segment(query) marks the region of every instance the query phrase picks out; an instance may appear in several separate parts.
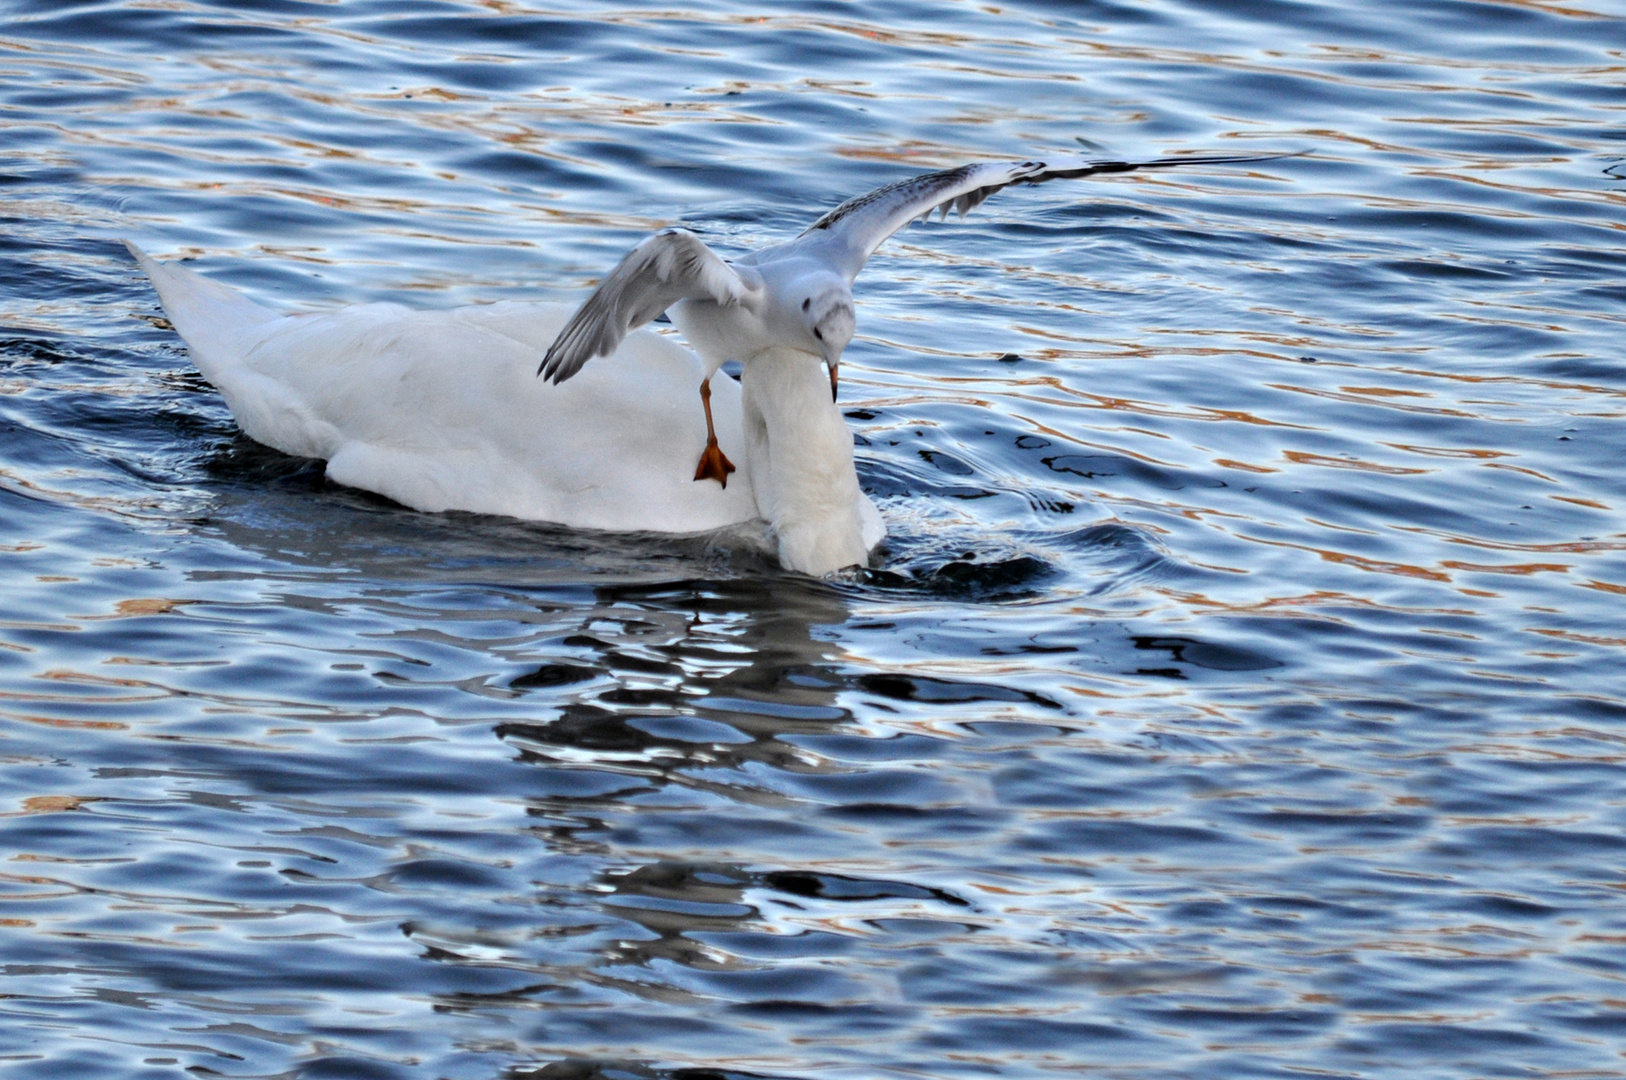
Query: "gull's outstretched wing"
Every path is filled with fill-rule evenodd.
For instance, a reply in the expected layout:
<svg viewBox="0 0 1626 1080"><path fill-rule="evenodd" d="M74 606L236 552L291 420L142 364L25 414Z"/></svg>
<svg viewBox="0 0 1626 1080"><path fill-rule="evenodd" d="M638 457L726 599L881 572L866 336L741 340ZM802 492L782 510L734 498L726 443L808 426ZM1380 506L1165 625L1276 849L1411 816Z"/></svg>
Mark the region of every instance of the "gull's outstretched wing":
<svg viewBox="0 0 1626 1080"><path fill-rule="evenodd" d="M1018 183L1036 184L1055 179L1077 178L1099 174L1200 165L1222 165L1266 161L1296 155L1275 154L1259 156L1189 156L1132 162L1100 160L1071 155L1026 161L978 163L919 175L888 184L847 201L820 217L798 239L811 239L823 232L841 271L852 281L870 256L890 236L913 221L926 219L935 208L945 217L951 207L962 216L1001 188Z"/></svg>
<svg viewBox="0 0 1626 1080"><path fill-rule="evenodd" d="M629 331L652 321L674 303L684 299L709 299L723 305L734 305L762 288L760 276L748 268L736 269L709 249L695 234L683 229L669 228L652 235L628 253L571 318L546 353L537 373L559 384L572 377L590 358L612 354Z"/></svg>

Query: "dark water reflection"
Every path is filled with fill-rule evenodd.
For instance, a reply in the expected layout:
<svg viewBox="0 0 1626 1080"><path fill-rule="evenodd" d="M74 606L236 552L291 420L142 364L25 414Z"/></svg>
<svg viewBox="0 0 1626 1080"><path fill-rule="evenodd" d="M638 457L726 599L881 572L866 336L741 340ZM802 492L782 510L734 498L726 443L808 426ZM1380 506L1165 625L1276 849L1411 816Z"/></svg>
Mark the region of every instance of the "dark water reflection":
<svg viewBox="0 0 1626 1080"><path fill-rule="evenodd" d="M680 10L494 3L278 3L14 3L0 45L0 1076L635 1078L950 1076L1620 1076L1626 1073L1623 617L1620 91L1626 24L1610 5L1577 3L699 4ZM783 575L747 533L701 538L591 535L495 518L412 514L247 441L190 365L116 240L127 235L282 306L574 297L646 229L681 221L727 252L778 239L852 193L932 165L1079 145L1131 156L1181 148L1310 151L1286 163L1007 192L967 220L902 233L869 264L842 386L863 480L893 534L877 567L830 583Z"/></svg>

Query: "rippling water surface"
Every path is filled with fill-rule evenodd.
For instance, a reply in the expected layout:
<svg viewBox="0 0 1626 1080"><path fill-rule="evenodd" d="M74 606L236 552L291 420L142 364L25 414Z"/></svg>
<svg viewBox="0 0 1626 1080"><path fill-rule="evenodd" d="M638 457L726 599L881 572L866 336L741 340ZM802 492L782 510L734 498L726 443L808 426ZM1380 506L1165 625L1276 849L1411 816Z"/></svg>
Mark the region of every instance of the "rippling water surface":
<svg viewBox="0 0 1626 1080"><path fill-rule="evenodd" d="M1626 139L1626 19L1613 0L1461 2L701 3L669 8L375 0L352 3L17 0L0 34L0 1076L581 1078L1626 1076L1626 480ZM848 195L933 166L1078 148L1111 156L1308 150L1292 160L1006 190L968 218L900 233L865 270L842 389L864 483L893 532L884 557L863 579L817 583L702 540L596 536L502 519L407 512L246 440L191 364L117 240L124 235L286 309L390 298L429 307L507 298L574 299L647 230L681 222L727 253L784 238Z"/></svg>

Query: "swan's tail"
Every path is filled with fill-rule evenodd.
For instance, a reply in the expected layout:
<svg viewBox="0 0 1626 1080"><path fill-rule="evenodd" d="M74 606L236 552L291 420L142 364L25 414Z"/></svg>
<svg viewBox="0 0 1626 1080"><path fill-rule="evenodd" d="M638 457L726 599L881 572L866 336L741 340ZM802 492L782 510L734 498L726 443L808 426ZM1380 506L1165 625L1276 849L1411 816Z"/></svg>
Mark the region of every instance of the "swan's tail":
<svg viewBox="0 0 1626 1080"><path fill-rule="evenodd" d="M185 340L200 371L213 383L219 385L221 371L240 361L251 330L282 315L252 301L232 288L202 276L180 264L156 262L132 242L126 240L125 244L154 286L166 314L180 336Z"/></svg>

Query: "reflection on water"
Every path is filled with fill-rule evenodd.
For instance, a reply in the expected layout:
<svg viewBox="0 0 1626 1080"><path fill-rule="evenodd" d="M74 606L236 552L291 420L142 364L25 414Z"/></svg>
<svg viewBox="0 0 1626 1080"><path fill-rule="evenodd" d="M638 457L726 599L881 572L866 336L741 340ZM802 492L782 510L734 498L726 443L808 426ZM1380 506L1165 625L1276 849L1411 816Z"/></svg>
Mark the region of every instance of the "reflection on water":
<svg viewBox="0 0 1626 1080"><path fill-rule="evenodd" d="M446 1L410 5L19 4L0 36L0 830L0 1076L661 1077L1507 1075L1621 1076L1621 605L1626 579L1616 428L1622 418L1619 85L1626 24L1606 4L928 5L550 9ZM288 309L390 298L423 305L576 297L647 229L681 222L726 252L783 239L851 194L927 167L1079 146L1111 154L1308 149L1285 162L1006 191L965 220L912 228L881 249L858 282L859 328L842 379L862 479L892 532L878 567L829 583L785 576L750 536L608 536L470 515L416 515L247 441L196 373L116 239L125 235Z"/></svg>

